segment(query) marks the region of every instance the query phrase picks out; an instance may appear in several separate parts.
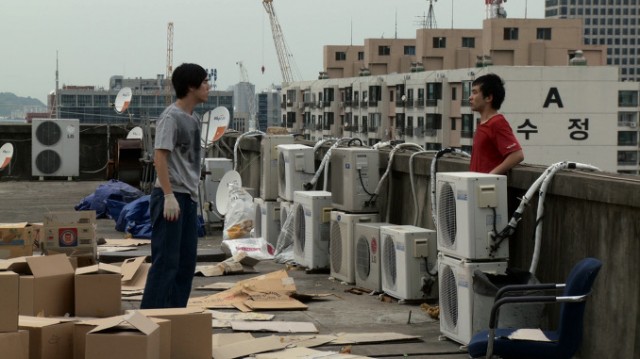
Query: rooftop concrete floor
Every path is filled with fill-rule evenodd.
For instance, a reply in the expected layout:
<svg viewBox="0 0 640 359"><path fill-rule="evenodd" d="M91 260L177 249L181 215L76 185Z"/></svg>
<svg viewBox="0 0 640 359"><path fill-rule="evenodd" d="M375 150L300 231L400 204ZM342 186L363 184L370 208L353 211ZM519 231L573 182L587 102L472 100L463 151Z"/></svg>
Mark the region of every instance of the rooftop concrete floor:
<svg viewBox="0 0 640 359"><path fill-rule="evenodd" d="M420 340L406 342L357 345L352 346L352 354L381 358L408 358L456 359L469 358L456 342L440 338L439 322L430 318L420 307L418 303L407 304L383 302L376 296L351 294L344 291L352 287L330 279L328 273L307 273L302 270L292 269L288 274L293 277L298 291L304 293L329 293L333 295L323 300L316 300L308 303L308 311L279 311L271 312L277 321L301 321L314 323L321 335L342 332L396 332L411 335L420 336ZM74 206L86 196L94 192L102 182L35 181L29 182L12 182L0 181L0 222L42 222L44 213L48 211L63 211L74 210ZM271 261L262 261L255 268L258 273L206 278L196 276L193 285L192 297L212 294L195 288L217 282L233 282L284 268L284 266ZM199 264L206 265L202 260L214 260L218 257L221 238L219 231L215 231L199 241ZM97 238L124 238L124 233L114 231L115 221L110 219L98 219ZM137 309L140 302L130 301L123 301L123 309ZM339 351L339 347L325 346L315 349ZM230 329L213 329L213 333L231 333ZM135 255L150 253L149 249L141 248ZM268 335L265 333L254 333L254 336Z"/></svg>

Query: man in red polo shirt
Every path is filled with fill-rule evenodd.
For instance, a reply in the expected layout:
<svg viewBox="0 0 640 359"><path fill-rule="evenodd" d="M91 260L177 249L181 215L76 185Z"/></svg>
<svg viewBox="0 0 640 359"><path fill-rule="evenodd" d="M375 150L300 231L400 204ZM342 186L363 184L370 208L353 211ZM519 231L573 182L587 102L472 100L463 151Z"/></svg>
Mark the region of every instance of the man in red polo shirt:
<svg viewBox="0 0 640 359"><path fill-rule="evenodd" d="M494 74L488 74L477 78L473 82L469 101L472 110L480 113L480 121L475 132L471 157L470 171L495 174L505 174L513 167L524 160L524 153L509 124L503 115L498 113L505 97L504 83L500 77Z"/></svg>

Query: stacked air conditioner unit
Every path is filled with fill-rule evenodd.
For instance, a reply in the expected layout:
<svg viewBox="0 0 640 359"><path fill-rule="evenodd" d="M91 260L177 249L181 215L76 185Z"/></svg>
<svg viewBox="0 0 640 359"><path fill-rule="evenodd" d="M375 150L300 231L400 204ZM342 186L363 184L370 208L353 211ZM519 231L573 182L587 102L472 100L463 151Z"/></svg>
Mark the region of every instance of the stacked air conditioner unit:
<svg viewBox="0 0 640 359"><path fill-rule="evenodd" d="M379 154L377 150L364 147L338 147L332 150L330 162L331 166L331 179L332 201L335 209L347 212L376 212L375 204L371 202L380 177L379 168Z"/></svg>
<svg viewBox="0 0 640 359"><path fill-rule="evenodd" d="M382 243L381 254L382 272L381 277L382 290L389 295L402 300L414 300L423 299L425 294L431 298L433 293L424 293L424 288L429 280L430 267L435 266L436 258L436 231L408 225L381 226L380 233Z"/></svg>
<svg viewBox="0 0 640 359"><path fill-rule="evenodd" d="M278 190L279 197L287 201L293 201L294 192L303 190L303 185L311 181L315 173L315 168L314 151L313 147L297 144L286 144L277 146L279 154L278 157L278 171L279 175Z"/></svg>
<svg viewBox="0 0 640 359"><path fill-rule="evenodd" d="M464 345L468 344L472 336L479 330L488 327L487 317L483 313L491 311L491 303L475 300L476 295L473 290L475 270L493 274L505 274L509 254L507 240L502 241L496 240L494 234L502 230L507 224L507 191L506 176L485 174L472 172L457 172L455 173L438 173L436 179L436 198L438 250L440 253L438 257L440 302L440 330L446 336Z"/></svg>
<svg viewBox="0 0 640 359"><path fill-rule="evenodd" d="M206 173L204 181L201 184L201 190L203 190L205 203L204 210L206 216L207 222L214 224L221 224L223 221L223 216L219 213L215 199L216 195L221 179L229 171L233 169L232 160L224 158L205 158L205 167Z"/></svg>
<svg viewBox="0 0 640 359"><path fill-rule="evenodd" d="M291 214L294 222L293 227L294 257L294 261L300 265L310 270L329 268L329 243L331 200L331 193L326 191L296 191L294 194L294 204L295 212Z"/></svg>
<svg viewBox="0 0 640 359"><path fill-rule="evenodd" d="M265 135L261 141L261 168L260 197L268 201L275 201L278 197L278 150L277 146L283 144L292 144L294 139L292 135Z"/></svg>
<svg viewBox="0 0 640 359"><path fill-rule="evenodd" d="M382 222L376 223L356 223L354 236L355 240L355 280L356 286L378 292L382 292L381 277L381 264L380 253L381 247L380 228L383 226L390 226L390 223Z"/></svg>
<svg viewBox="0 0 640 359"><path fill-rule="evenodd" d="M41 177L48 176L61 176L68 177L79 176L79 143L80 131L79 120L75 119L32 119L32 175Z"/></svg>
<svg viewBox="0 0 640 359"><path fill-rule="evenodd" d="M355 254L356 225L364 223L370 223L377 222L379 217L377 213L366 214L358 213L348 213L335 210L331 212L330 237L330 275L334 278L350 284L356 283Z"/></svg>
<svg viewBox="0 0 640 359"><path fill-rule="evenodd" d="M267 242L276 247L279 233L281 229L280 206L280 202L274 201L267 201L262 198L254 198L255 210L254 226L255 232L255 236L264 238Z"/></svg>

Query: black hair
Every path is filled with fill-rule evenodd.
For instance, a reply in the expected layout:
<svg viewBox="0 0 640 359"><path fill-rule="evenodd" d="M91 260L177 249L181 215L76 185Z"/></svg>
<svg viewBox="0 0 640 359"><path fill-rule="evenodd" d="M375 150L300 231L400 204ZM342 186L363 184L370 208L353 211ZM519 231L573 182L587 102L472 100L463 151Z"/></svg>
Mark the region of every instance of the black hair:
<svg viewBox="0 0 640 359"><path fill-rule="evenodd" d="M184 98L188 93L190 88L199 88L202 83L207 77L207 73L205 69L199 65L190 63L183 63L174 70L171 77L172 84L175 90L177 99Z"/></svg>
<svg viewBox="0 0 640 359"><path fill-rule="evenodd" d="M483 97L493 96L492 106L495 110L499 110L505 98L505 93L504 82L498 75L491 73L484 75L477 78L472 82L472 87L477 85L482 93Z"/></svg>

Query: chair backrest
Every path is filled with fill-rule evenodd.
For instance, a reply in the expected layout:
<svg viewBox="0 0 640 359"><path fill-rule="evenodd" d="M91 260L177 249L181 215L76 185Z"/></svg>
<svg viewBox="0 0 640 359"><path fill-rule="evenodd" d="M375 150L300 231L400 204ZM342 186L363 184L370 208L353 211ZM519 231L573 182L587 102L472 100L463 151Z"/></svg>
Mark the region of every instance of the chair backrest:
<svg viewBox="0 0 640 359"><path fill-rule="evenodd" d="M562 303L560 309L560 321L558 329L558 343L561 351L567 353L569 357L576 353L581 343L583 332L583 319L586 301L581 302L569 303ZM596 258L585 258L576 264L571 271L565 283L564 296L578 296L590 293L595 279L603 263Z"/></svg>

